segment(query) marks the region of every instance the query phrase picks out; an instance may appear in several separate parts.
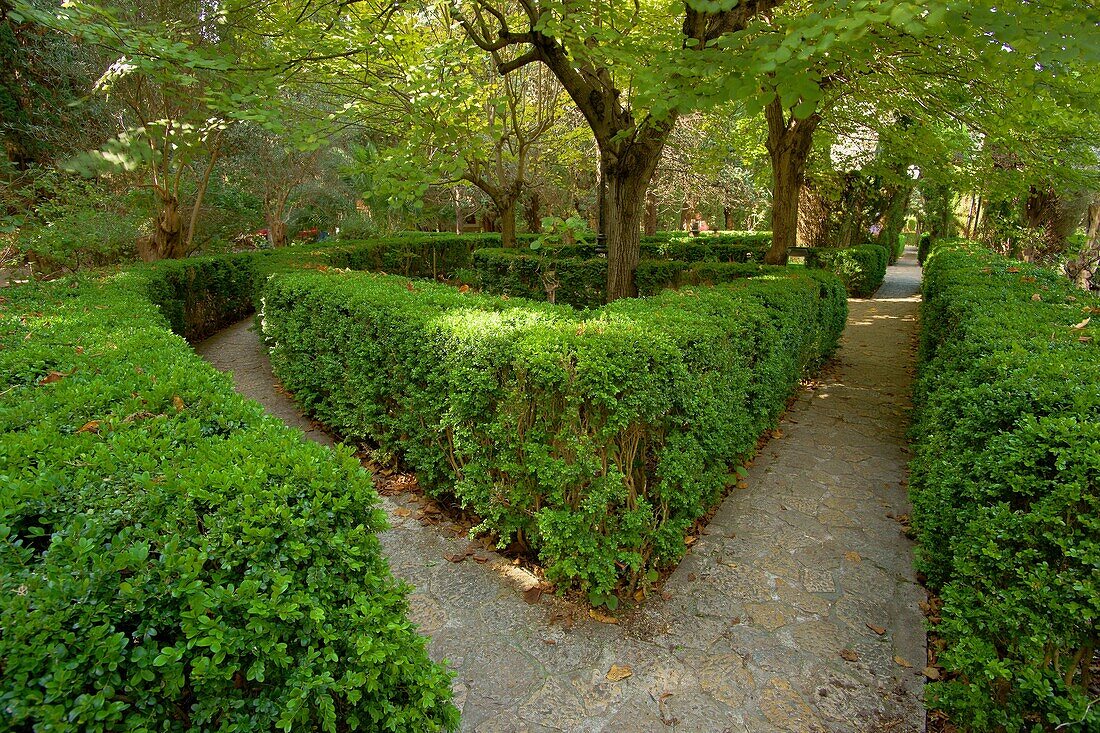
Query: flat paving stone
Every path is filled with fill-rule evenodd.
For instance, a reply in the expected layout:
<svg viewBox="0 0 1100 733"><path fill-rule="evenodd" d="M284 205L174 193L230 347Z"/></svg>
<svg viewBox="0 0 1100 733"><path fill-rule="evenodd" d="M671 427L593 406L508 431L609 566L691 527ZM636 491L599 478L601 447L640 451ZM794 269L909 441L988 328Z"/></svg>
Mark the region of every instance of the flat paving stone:
<svg viewBox="0 0 1100 733"><path fill-rule="evenodd" d="M599 623L561 599L545 596L535 605L523 602L524 580L506 560L491 552L487 563L445 561L445 555L465 552L467 538L398 516L401 499L382 498L393 527L379 536L395 574L412 585L411 618L429 638L429 654L455 669L455 702L462 710L464 731L678 731L728 733L878 731L917 733L924 730L923 679L926 640L918 604L925 596L912 571L912 545L892 517L907 513L905 432L921 273L909 249L872 300L849 300L850 316L838 353L811 388L802 389L781 422L782 436L767 444L749 471L746 489L734 491L717 511L711 525L657 595L615 625ZM218 369L232 372L237 389L315 441L331 446L332 438L305 415L277 385L251 320L227 328L195 348ZM611 664L630 664L633 675L614 683L606 680Z"/></svg>

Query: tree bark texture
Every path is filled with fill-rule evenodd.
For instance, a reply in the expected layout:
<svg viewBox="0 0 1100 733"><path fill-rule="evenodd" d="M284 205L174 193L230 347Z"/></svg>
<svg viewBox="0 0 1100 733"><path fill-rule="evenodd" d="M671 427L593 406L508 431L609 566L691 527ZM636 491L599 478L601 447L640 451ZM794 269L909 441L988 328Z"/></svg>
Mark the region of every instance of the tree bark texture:
<svg viewBox="0 0 1100 733"><path fill-rule="evenodd" d="M137 239L137 251L142 260L148 262L172 258L181 258L185 256L185 236L177 198L172 194L161 193L160 198L160 209L157 216L153 221L153 233Z"/></svg>
<svg viewBox="0 0 1100 733"><path fill-rule="evenodd" d="M652 191L648 191L646 195L646 204L644 226L644 232L646 236L652 236L656 234L658 216L656 195Z"/></svg>
<svg viewBox="0 0 1100 733"><path fill-rule="evenodd" d="M813 143L813 133L820 121L820 117L816 113L804 119L788 117L777 96L765 109L768 126L767 148L771 159L773 175L772 216L772 244L765 257L766 264L783 265L787 263L789 249L795 245L797 240L799 197L804 181L806 163Z"/></svg>
<svg viewBox="0 0 1100 733"><path fill-rule="evenodd" d="M800 246L811 247L827 247L829 213L827 203L814 187L804 184L800 192L799 201L797 241Z"/></svg>

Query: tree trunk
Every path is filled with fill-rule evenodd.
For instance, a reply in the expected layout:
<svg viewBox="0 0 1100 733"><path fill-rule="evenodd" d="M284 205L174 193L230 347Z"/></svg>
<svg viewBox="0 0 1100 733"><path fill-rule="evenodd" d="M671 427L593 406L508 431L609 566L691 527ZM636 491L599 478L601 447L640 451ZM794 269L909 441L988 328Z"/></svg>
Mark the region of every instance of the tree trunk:
<svg viewBox="0 0 1100 733"><path fill-rule="evenodd" d="M163 193L160 196L160 210L153 222L153 233L137 239L137 251L143 261L150 262L162 259L185 257L185 242L182 221L178 208L178 200L174 195Z"/></svg>
<svg viewBox="0 0 1100 733"><path fill-rule="evenodd" d="M601 155L602 176L606 188L603 217L606 237L608 266L607 295L608 302L625 297L634 297L637 293L634 276L640 257L640 237L645 197L653 171L660 157L661 147L642 149L635 148L620 157L613 154Z"/></svg>
<svg viewBox="0 0 1100 733"><path fill-rule="evenodd" d="M806 163L812 146L814 131L821 118L816 113L805 119L799 119L792 116L788 120L778 96L765 109L768 126L767 148L771 159L773 174L772 221L772 244L765 257L766 264L785 265L788 260L788 250L795 245L797 237L799 197L804 180Z"/></svg>
<svg viewBox="0 0 1100 733"><path fill-rule="evenodd" d="M287 225L280 217L273 215L267 219L269 244L274 248L284 247L287 243Z"/></svg>
<svg viewBox="0 0 1100 733"><path fill-rule="evenodd" d="M455 214L455 234L457 235L461 234L464 221L464 218L461 211L461 201L459 189L456 185L453 189L453 199Z"/></svg>
<svg viewBox="0 0 1100 733"><path fill-rule="evenodd" d="M690 230L691 224L693 219L694 209L690 203L685 199L682 204L680 214L680 230L685 231Z"/></svg>
<svg viewBox="0 0 1100 733"><path fill-rule="evenodd" d="M516 202L515 198L508 198L507 200L497 203L499 226L501 237L502 246L508 248L512 248L516 247Z"/></svg>
<svg viewBox="0 0 1100 733"><path fill-rule="evenodd" d="M656 234L657 230L657 200L655 194L650 190L646 195L646 204L644 226L644 232L646 236L652 236Z"/></svg>
<svg viewBox="0 0 1100 733"><path fill-rule="evenodd" d="M724 229L727 231L731 231L735 230L734 210L728 205L723 205L723 209Z"/></svg>
<svg viewBox="0 0 1100 733"><path fill-rule="evenodd" d="M219 157L221 133L217 132L208 163L200 180L191 212L184 245L189 254L193 250L193 242L199 219L201 209L208 186L212 171Z"/></svg>
<svg viewBox="0 0 1100 733"><path fill-rule="evenodd" d="M803 185L799 197L798 227L797 240L801 246L810 247L822 247L827 246L828 210L824 199L811 185Z"/></svg>
<svg viewBox="0 0 1100 733"><path fill-rule="evenodd" d="M541 199L538 190L532 190L526 200L524 208L524 217L528 230L536 233L541 231Z"/></svg>

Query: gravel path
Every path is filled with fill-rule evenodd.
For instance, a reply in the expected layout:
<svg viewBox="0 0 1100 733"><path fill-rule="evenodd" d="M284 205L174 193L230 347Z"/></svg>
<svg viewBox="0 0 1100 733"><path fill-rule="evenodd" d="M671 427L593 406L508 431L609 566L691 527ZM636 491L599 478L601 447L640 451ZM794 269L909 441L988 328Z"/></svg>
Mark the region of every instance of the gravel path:
<svg viewBox="0 0 1100 733"><path fill-rule="evenodd" d="M484 550L456 564L445 557L465 554L469 542L447 523L423 526L418 504L406 495L383 498L393 526L380 536L395 574L412 584L412 615L428 638L432 658L448 660L456 673L454 692L467 731L759 732L880 731L911 733L925 730L921 692L926 642L918 602L925 597L911 568L911 544L894 518L907 514L905 428L921 272L911 250L890 272L874 300L851 300L849 322L838 355L813 386L803 389L781 423L779 436L766 445L749 472L748 487L729 495L690 553L657 594L613 625L596 621L565 601L547 595L529 605L522 595L536 580L500 556ZM332 444L275 385L267 359L247 320L222 332L196 347L216 368L232 371L239 390L316 441ZM615 682L607 678L612 665L630 666L631 675Z"/></svg>

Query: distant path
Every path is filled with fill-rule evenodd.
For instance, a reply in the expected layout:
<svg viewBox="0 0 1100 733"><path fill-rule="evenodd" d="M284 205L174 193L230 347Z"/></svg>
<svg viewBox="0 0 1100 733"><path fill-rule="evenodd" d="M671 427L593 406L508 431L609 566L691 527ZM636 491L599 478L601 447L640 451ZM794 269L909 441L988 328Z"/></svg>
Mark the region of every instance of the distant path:
<svg viewBox="0 0 1100 733"><path fill-rule="evenodd" d="M432 658L449 660L456 672L455 691L467 731L567 731L733 733L828 731L914 733L923 730L924 713L920 704L926 640L917 604L924 594L913 578L910 543L892 517L907 514L905 433L920 273L911 250L891 269L875 300L851 300L848 325L839 352L814 389L803 389L780 425L782 435L767 445L749 473L748 488L733 492L659 594L615 625L598 623L563 601L545 597L529 606L520 594L533 580L493 552L455 563L444 557L463 553L469 544L448 526L421 526L416 503L399 497L383 499L394 527L380 536L395 574L413 584L412 614L430 640ZM219 369L232 370L239 390L316 441L332 444L275 385L266 356L247 321L223 331L196 348ZM630 665L633 675L615 683L605 679L612 664Z"/></svg>

